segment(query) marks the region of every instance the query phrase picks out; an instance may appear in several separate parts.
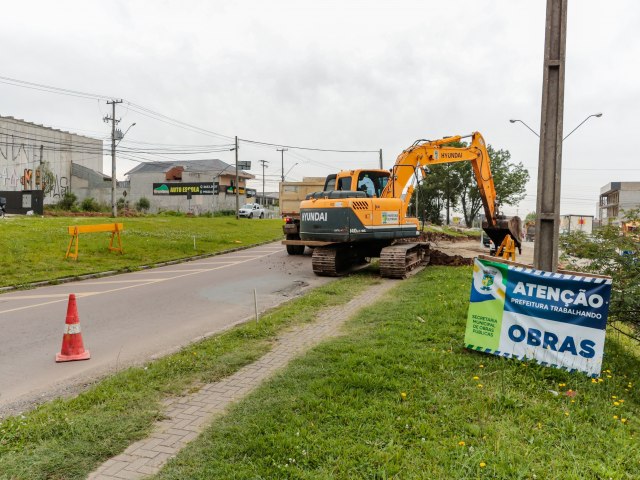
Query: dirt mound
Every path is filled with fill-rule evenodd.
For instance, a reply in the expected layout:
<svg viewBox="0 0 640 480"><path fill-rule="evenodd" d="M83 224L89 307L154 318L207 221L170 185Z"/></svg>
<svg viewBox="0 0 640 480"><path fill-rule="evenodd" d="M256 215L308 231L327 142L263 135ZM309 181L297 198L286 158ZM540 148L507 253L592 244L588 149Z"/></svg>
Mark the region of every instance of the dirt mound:
<svg viewBox="0 0 640 480"><path fill-rule="evenodd" d="M439 250L431 249L430 252L430 260L429 264L432 265L457 266L465 266L473 264L473 258L466 258L459 255L449 255Z"/></svg>
<svg viewBox="0 0 640 480"><path fill-rule="evenodd" d="M421 232L420 237L421 241L436 242L440 241L449 242L465 242L471 240L478 240L479 242L479 237L470 233L460 230L455 235L447 232L431 231L427 231Z"/></svg>

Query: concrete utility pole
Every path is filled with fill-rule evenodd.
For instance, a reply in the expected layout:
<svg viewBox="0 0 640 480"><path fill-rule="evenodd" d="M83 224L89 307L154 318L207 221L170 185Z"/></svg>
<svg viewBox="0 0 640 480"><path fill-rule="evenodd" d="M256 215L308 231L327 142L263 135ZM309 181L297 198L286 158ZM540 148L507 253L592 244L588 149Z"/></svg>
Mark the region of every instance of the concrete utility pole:
<svg viewBox="0 0 640 480"><path fill-rule="evenodd" d="M276 150L281 152L281 168L282 166L281 175L281 181L283 182L285 181L284 168L284 162L283 157L284 155L284 151L288 151L288 149L287 148L284 148L280 149L276 149Z"/></svg>
<svg viewBox="0 0 640 480"><path fill-rule="evenodd" d="M235 184L236 182L235 189L236 219L239 219L239 186L238 163L238 138L239 137L235 136Z"/></svg>
<svg viewBox="0 0 640 480"><path fill-rule="evenodd" d="M116 104L122 103L124 100L113 100L105 102L112 105L112 117L107 116L103 118L105 122L112 121L111 143L112 163L112 182L111 195L112 213L112 217L117 217L116 189L117 185L116 172L116 150L115 125L121 121L115 119L115 112Z"/></svg>
<svg viewBox="0 0 640 480"><path fill-rule="evenodd" d="M262 165L263 176L262 185L263 186L262 193L263 193L262 198L262 206L264 207L266 206L265 187L265 168L269 168L267 166L269 162L265 160L259 160L259 161Z"/></svg>
<svg viewBox="0 0 640 480"><path fill-rule="evenodd" d="M555 272L557 268L560 218L559 211L560 205L562 149L566 40L567 6L568 0L547 0L545 35L544 62L539 157L537 195L534 258L534 265L536 269Z"/></svg>
<svg viewBox="0 0 640 480"><path fill-rule="evenodd" d="M379 168L382 169L383 169L383 160L382 149L380 149L379 152Z"/></svg>

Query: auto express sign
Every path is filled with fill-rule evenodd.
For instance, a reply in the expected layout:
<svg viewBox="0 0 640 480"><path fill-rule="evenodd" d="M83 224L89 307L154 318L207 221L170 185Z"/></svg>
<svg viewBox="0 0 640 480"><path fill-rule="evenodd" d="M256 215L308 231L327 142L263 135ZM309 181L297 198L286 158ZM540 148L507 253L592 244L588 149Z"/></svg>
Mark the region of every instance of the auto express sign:
<svg viewBox="0 0 640 480"><path fill-rule="evenodd" d="M214 195L214 186L212 182L196 183L170 182L165 182L163 183L153 183L153 195L171 195L186 196L190 194L193 195Z"/></svg>

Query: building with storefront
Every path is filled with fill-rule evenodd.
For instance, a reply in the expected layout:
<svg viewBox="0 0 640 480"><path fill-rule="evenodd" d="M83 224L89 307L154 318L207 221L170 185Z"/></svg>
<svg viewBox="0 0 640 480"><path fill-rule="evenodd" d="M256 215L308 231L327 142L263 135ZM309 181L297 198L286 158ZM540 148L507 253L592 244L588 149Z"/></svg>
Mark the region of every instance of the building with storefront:
<svg viewBox="0 0 640 480"><path fill-rule="evenodd" d="M152 213L170 210L197 214L227 210L235 211L236 201L235 166L217 159L207 160L173 161L143 162L127 173L129 189L126 199L133 205L143 197L149 200ZM246 181L255 177L244 171L239 171L239 204L255 201L255 190L246 189Z"/></svg>

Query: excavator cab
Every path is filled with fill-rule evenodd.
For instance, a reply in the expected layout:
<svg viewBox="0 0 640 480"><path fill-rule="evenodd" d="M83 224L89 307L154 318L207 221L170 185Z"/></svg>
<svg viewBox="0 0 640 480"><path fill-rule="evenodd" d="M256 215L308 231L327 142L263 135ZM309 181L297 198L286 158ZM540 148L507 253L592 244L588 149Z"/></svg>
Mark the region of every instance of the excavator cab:
<svg viewBox="0 0 640 480"><path fill-rule="evenodd" d="M390 173L385 170L349 170L334 174L328 175L325 182L324 192L335 191L355 191L365 193L367 198L380 198L384 189L389 181Z"/></svg>

